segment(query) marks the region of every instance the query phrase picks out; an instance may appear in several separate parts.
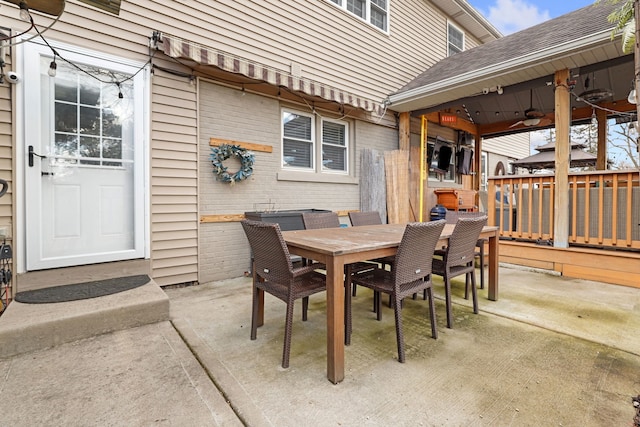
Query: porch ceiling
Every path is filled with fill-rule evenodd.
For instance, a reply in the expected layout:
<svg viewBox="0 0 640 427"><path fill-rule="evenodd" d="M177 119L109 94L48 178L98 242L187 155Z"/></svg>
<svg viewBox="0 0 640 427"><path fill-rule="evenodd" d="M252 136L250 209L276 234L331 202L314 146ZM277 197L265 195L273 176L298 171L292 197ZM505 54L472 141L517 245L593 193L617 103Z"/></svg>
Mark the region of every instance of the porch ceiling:
<svg viewBox="0 0 640 427"><path fill-rule="evenodd" d="M554 72L569 68L573 87L571 101L573 125L591 119L594 104L616 111L635 111L635 106L626 102L634 76L633 56L622 53L619 37L611 40L612 25L605 19L613 8L602 5L587 7L531 28L480 46L445 59L419 76L400 91L389 96L390 110L411 113L416 116L437 111L449 112L478 126L479 133L486 137L534 130L554 126L555 115ZM537 126L513 125L526 118L524 112L532 107L544 115ZM579 95L587 91L606 89L610 96L585 102Z"/></svg>

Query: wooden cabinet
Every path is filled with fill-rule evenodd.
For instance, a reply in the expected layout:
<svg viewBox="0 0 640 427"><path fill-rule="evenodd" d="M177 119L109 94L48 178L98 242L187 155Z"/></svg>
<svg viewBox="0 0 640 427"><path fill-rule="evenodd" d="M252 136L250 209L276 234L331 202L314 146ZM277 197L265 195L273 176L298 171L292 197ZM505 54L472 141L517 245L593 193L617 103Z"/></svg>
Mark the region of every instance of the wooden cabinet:
<svg viewBox="0 0 640 427"><path fill-rule="evenodd" d="M450 210L459 211L457 210L476 211L476 205L475 200L476 192L475 190L471 190L448 188L444 188L440 189L435 189L434 192L437 197L437 203Z"/></svg>

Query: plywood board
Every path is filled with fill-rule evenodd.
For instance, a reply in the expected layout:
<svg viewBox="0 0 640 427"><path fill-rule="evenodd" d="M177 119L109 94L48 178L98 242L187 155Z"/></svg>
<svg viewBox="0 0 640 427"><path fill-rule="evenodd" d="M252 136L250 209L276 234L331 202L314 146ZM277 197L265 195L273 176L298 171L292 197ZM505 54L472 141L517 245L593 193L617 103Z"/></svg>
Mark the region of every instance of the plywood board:
<svg viewBox="0 0 640 427"><path fill-rule="evenodd" d="M395 151L385 152L384 154L387 200L388 223L402 223L409 222L410 218L409 213L410 208L409 197L409 151L403 150L393 150Z"/></svg>
<svg viewBox="0 0 640 427"><path fill-rule="evenodd" d="M384 159L384 155L373 149L366 148L361 151L360 164L360 210L364 212L372 211L376 211L380 212L382 218L387 218L386 193L385 164Z"/></svg>

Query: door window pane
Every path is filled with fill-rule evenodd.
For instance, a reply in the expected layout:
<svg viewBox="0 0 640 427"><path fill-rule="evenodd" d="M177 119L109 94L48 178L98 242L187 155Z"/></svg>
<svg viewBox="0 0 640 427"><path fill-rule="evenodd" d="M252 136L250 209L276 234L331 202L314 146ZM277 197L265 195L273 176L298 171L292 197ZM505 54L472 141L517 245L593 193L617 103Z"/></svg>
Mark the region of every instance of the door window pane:
<svg viewBox="0 0 640 427"><path fill-rule="evenodd" d="M133 119L133 104L132 100L133 84L127 79L131 76L94 68L87 69L91 76L67 64L59 63L57 76L54 80L54 131L52 152L54 156L51 163L57 163L112 167L123 166L122 160L132 161L132 150L123 151L123 140L132 140ZM110 78L104 81L94 76Z"/></svg>

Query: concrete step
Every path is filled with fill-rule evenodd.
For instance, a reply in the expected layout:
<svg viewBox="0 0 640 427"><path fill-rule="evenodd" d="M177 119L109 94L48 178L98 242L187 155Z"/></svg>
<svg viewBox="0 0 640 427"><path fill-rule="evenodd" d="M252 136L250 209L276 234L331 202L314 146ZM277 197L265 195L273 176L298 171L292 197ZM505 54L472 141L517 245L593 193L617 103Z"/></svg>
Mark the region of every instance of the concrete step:
<svg viewBox="0 0 640 427"><path fill-rule="evenodd" d="M15 301L11 302L0 318L0 358L6 358L19 354L40 350L94 336L144 325L169 320L169 299L163 290L151 279L149 283L126 291L100 297L74 301L42 304L26 304Z"/></svg>

